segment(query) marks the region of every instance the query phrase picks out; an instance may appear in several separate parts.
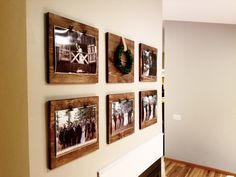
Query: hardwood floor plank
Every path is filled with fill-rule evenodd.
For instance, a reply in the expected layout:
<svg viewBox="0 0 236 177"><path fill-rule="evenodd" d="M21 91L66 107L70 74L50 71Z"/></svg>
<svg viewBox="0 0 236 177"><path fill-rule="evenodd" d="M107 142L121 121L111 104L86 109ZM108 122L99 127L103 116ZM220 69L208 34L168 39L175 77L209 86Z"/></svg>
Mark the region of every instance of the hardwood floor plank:
<svg viewBox="0 0 236 177"><path fill-rule="evenodd" d="M198 166L188 163L183 163L173 160L169 159L165 159L165 171L166 177L227 177L227 174L222 173L218 171L214 171L214 170L209 168L209 169ZM231 175L232 177L232 174Z"/></svg>
<svg viewBox="0 0 236 177"><path fill-rule="evenodd" d="M166 168L166 174L169 174L172 169L173 171L174 166L175 168L175 163L170 163L168 166L167 170Z"/></svg>

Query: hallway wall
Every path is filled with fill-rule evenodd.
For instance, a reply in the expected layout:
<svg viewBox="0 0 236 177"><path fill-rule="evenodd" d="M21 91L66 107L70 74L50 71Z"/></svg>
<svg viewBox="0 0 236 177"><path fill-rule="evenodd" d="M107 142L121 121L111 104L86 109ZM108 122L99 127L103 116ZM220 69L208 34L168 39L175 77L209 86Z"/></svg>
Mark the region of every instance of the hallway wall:
<svg viewBox="0 0 236 177"><path fill-rule="evenodd" d="M27 45L28 75L29 131L30 176L35 177L97 177L97 171L149 140L155 136L161 134L161 103L159 97L158 114L158 123L150 127L143 130L139 130L138 121L139 117L138 94L139 90L144 90L157 89L160 94L161 88L161 82L140 83L138 79L138 44L141 42L157 47L159 51L158 58L158 67L161 66L162 40L162 0L151 0L141 1L131 0L127 1L123 0L102 0L98 1L92 0L70 0L66 1L62 0L53 1L43 0L31 0L27 2ZM45 13L51 12L61 16L99 28L99 83L95 84L79 84L55 85L46 83L46 72L47 74L46 61L47 52L46 45L46 36ZM100 146L99 150L77 159L53 170L47 170L47 133L46 129L48 116L46 110L46 102L50 100L72 98L88 96L95 96L99 96L99 134ZM134 83L124 84L107 84L105 78L106 69L105 68L105 32L110 32L119 35L121 35L135 41L135 74ZM116 93L125 93L128 92L135 92L135 133L123 139L109 145L106 142L106 95ZM162 73L159 69L158 76Z"/></svg>
<svg viewBox="0 0 236 177"><path fill-rule="evenodd" d="M236 172L236 140L236 111L235 107L236 103L236 47L236 25L228 25L201 23L170 21L166 21L164 26L165 28L165 60L166 68L165 72L166 76L166 137L166 155L172 158L182 160L228 171Z"/></svg>

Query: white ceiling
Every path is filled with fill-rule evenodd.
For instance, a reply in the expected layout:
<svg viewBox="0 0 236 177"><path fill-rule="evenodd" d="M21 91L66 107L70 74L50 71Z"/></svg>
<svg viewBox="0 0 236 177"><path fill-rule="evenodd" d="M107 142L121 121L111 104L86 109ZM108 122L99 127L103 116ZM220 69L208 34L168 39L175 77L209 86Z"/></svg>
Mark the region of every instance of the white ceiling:
<svg viewBox="0 0 236 177"><path fill-rule="evenodd" d="M232 24L236 24L236 0L163 0L163 16L164 20L172 20L185 21L204 22L217 23Z"/></svg>

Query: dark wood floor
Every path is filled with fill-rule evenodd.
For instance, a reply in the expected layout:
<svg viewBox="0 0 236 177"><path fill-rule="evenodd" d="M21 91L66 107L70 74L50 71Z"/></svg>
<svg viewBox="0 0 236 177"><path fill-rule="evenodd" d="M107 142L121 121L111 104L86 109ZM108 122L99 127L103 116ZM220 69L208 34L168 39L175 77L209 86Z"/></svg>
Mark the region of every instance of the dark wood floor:
<svg viewBox="0 0 236 177"><path fill-rule="evenodd" d="M228 176L222 172L218 172L211 169L203 168L189 164L171 160L172 159L165 159L165 171L166 177L234 177L231 175L232 176Z"/></svg>

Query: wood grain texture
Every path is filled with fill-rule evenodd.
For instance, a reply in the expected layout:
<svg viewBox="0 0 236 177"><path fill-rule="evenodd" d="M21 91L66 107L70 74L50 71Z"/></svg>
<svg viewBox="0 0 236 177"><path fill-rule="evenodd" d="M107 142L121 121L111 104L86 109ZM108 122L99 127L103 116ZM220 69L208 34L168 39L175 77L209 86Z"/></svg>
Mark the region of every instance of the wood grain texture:
<svg viewBox="0 0 236 177"><path fill-rule="evenodd" d="M231 173L216 169L190 163L177 160L173 159L165 158L165 169L166 177L227 177L227 175L236 176L236 174Z"/></svg>
<svg viewBox="0 0 236 177"><path fill-rule="evenodd" d="M123 94L115 94L107 95L107 131L107 143L110 144L116 141L134 133L134 127L135 121L133 121L131 125L122 130L122 131L115 134L112 134L112 103L114 102L118 102L124 100L133 100L133 103L135 103L135 100L134 93L125 93ZM133 104L133 112L135 109L135 104ZM133 116L135 119L135 112L132 113L134 114Z"/></svg>
<svg viewBox="0 0 236 177"><path fill-rule="evenodd" d="M145 96L151 96L156 95L157 97L157 101L158 99L158 97L157 90L152 90L148 91L140 91L139 94L140 99L139 97L140 112L139 127L141 129L143 129L156 123L157 123L157 111L155 114L156 116L149 120L144 120L143 115L144 117L144 111L143 107L144 109L143 101L142 101ZM156 102L156 106L158 105Z"/></svg>
<svg viewBox="0 0 236 177"><path fill-rule="evenodd" d="M121 73L121 71L115 67L114 62L115 59L114 55L116 50L118 46L122 41L122 39L121 37L111 33L106 33L106 79L108 83L130 83L134 82L134 61L133 64L132 69L130 73L126 74ZM130 39L125 39L128 49L130 49L131 52L134 58L134 41L128 40ZM125 56L123 54L121 60L123 64L126 60Z"/></svg>
<svg viewBox="0 0 236 177"><path fill-rule="evenodd" d="M99 149L99 119L98 115L99 105L98 106L99 101L99 97L98 96L95 96L91 97L87 97L72 99L61 100L57 100L49 101L49 132L48 130L49 136L48 140L49 156L49 169L53 169L80 157ZM69 109L69 108L73 108L85 106L85 105L89 106L90 105L95 105L96 107L96 112L97 128L96 133L97 141L90 144L86 145L76 148L71 151L70 151L65 154L58 156L56 156L56 124L55 111Z"/></svg>
<svg viewBox="0 0 236 177"><path fill-rule="evenodd" d="M98 64L99 62L98 57L99 45L98 47L99 41L99 33L98 29L78 22L68 19L48 12L47 17L48 39L48 81L49 83L58 84L66 84L87 83L97 83L98 81L98 72L99 68ZM86 34L90 35L95 37L96 41L97 51L96 74L88 74L82 73L84 74L78 73L79 74L56 73L55 70L55 63L54 59L55 53L54 46L55 48L54 39L54 26L60 26L58 27L68 28L73 25L73 30L81 32L86 31Z"/></svg>
<svg viewBox="0 0 236 177"><path fill-rule="evenodd" d="M157 81L157 74L156 72L155 76L144 76L143 73L143 53L142 55L143 50L148 50L152 51L155 55L155 58L152 59L155 60L155 64L157 69L157 57L158 52L157 48L152 47L141 43L139 45L139 80L143 82L153 82Z"/></svg>

